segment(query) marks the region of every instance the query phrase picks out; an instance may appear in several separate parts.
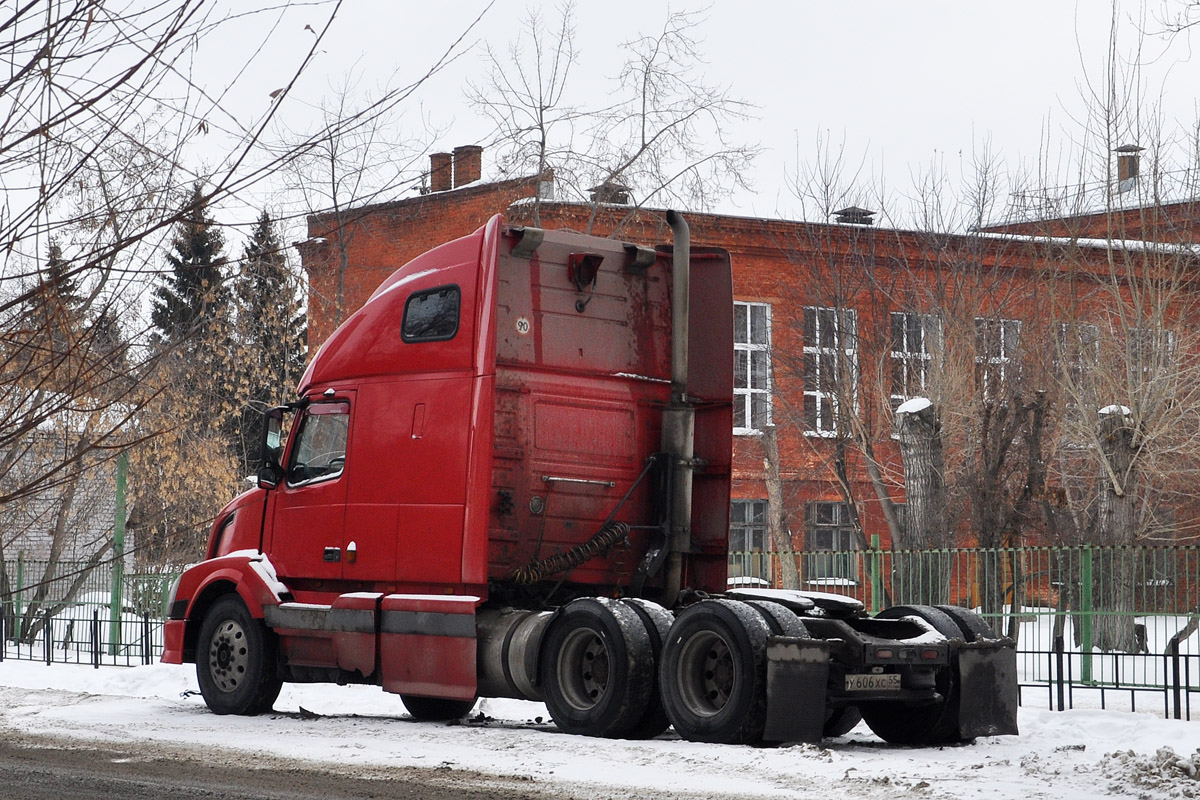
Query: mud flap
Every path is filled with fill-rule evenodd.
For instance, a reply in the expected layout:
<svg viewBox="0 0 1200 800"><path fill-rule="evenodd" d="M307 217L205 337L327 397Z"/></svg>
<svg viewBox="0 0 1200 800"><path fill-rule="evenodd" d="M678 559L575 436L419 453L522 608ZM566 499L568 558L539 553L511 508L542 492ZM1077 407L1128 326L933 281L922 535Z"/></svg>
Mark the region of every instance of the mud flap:
<svg viewBox="0 0 1200 800"><path fill-rule="evenodd" d="M773 636L768 639L767 654L767 713L763 739L769 742L817 742L821 740L826 717L826 698L831 642L782 636Z"/></svg>
<svg viewBox="0 0 1200 800"><path fill-rule="evenodd" d="M962 646L957 655L959 674L959 732L963 739L986 736L1018 734L1017 720L1018 692L1015 645L1008 640L978 642Z"/></svg>

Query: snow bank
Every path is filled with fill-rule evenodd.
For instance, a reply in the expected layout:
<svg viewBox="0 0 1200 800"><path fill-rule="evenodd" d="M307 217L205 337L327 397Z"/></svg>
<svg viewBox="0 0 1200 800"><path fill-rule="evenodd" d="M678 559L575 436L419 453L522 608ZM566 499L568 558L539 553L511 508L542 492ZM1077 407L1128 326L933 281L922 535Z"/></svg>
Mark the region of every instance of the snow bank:
<svg viewBox="0 0 1200 800"><path fill-rule="evenodd" d="M586 798L639 797L651 786L658 796L769 798L993 798L1073 800L1098 796L1160 798L1200 797L1186 764L1200 765L1192 753L1200 749L1200 725L1132 713L1092 710L1058 712L1021 708L1019 737L983 738L968 746L916 749L885 746L861 725L847 736L817 744L766 748L703 745L683 741L671 732L648 742L594 740L561 734L552 726L543 704L509 700L483 700L471 719L455 724L417 723L407 715L399 698L372 687L287 685L272 713L257 717L216 717L203 706L191 666L156 665L126 669L7 661L0 663L0 736L44 735L110 743L135 743L148 750L165 745L224 750L250 760L259 754L337 765L366 774L381 767L427 766L531 779L531 789Z"/></svg>

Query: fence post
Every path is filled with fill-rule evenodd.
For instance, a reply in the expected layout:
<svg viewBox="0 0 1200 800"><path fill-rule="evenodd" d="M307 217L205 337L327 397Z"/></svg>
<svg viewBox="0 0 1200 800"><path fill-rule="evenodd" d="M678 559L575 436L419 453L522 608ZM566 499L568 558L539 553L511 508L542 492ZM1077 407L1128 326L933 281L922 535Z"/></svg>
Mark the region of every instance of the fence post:
<svg viewBox="0 0 1200 800"><path fill-rule="evenodd" d="M14 638L19 638L22 630L23 606L24 553L24 551L19 551L17 559L16 586L14 613Z"/></svg>
<svg viewBox="0 0 1200 800"><path fill-rule="evenodd" d="M1064 657L1064 638L1060 635L1055 637L1054 647L1056 671L1055 680L1055 684L1057 692L1057 711L1065 711Z"/></svg>
<svg viewBox="0 0 1200 800"><path fill-rule="evenodd" d="M149 613L144 613L142 623L142 661L143 665L147 665L152 664L151 626Z"/></svg>
<svg viewBox="0 0 1200 800"><path fill-rule="evenodd" d="M100 665L100 652L101 648L100 635L100 626L99 609L93 609L93 617L91 621L91 637L92 649L91 647L92 664L94 669L99 669Z"/></svg>
<svg viewBox="0 0 1200 800"><path fill-rule="evenodd" d="M110 654L116 657L121 639L121 625L124 589L124 547L126 515L125 499L128 458L126 452L117 456L113 540L113 556L110 628L109 639Z"/></svg>
<svg viewBox="0 0 1200 800"><path fill-rule="evenodd" d="M1177 633L1170 641L1168 649L1171 658L1171 662L1173 714L1173 719L1182 719L1182 682L1179 647L1180 643L1180 637Z"/></svg>
<svg viewBox="0 0 1200 800"><path fill-rule="evenodd" d="M869 574L871 590L871 596L870 607L872 614L877 613L881 610L882 583L881 568L881 542L879 534L872 534L871 539L871 548L869 566Z"/></svg>
<svg viewBox="0 0 1200 800"><path fill-rule="evenodd" d="M1080 579L1080 606L1079 610L1080 628L1081 682L1089 683L1093 681L1092 661L1094 608L1093 589L1093 548L1089 545L1084 545L1081 552Z"/></svg>
<svg viewBox="0 0 1200 800"><path fill-rule="evenodd" d="M46 666L52 665L52 618L49 611L46 611L44 617L45 621L43 634L44 650L44 655Z"/></svg>

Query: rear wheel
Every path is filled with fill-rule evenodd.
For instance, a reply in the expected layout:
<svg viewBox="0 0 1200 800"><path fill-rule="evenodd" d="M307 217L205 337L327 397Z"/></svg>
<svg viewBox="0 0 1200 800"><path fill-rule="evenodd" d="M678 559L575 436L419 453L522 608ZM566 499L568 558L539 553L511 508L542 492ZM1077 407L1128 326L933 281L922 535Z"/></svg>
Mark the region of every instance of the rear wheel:
<svg viewBox="0 0 1200 800"><path fill-rule="evenodd" d="M935 607L951 618L958 627L964 640L968 642L983 640L994 640L1000 638L984 618L971 610L957 606L939 605Z"/></svg>
<svg viewBox="0 0 1200 800"><path fill-rule="evenodd" d="M670 628L674 621L674 616L660 605L646 600L635 598L625 598L622 602L629 606L637 615L643 624L649 636L652 656L651 690L643 716L628 734L629 739L648 739L656 737L670 727L670 721L663 706L657 676L663 645L667 639Z"/></svg>
<svg viewBox="0 0 1200 800"><path fill-rule="evenodd" d="M648 711L654 677L654 658L649 634L635 611L620 602L595 598L582 598L565 605L550 623L542 642L539 665L544 701L556 725L565 732L599 737L618 738L632 736Z"/></svg>
<svg viewBox="0 0 1200 800"><path fill-rule="evenodd" d="M959 693L952 667L938 668L935 677L935 688L943 699L935 703L919 706L909 706L891 703L863 704L860 709L863 719L875 734L889 743L922 746L951 743L961 741L958 730ZM893 606L876 615L884 619L895 619L912 616L921 619L947 638L962 638L964 634L951 616L933 606Z"/></svg>
<svg viewBox="0 0 1200 800"><path fill-rule="evenodd" d="M854 729L863 718L857 707L853 706L832 709L828 714L822 732L824 737L833 737L842 736Z"/></svg>
<svg viewBox="0 0 1200 800"><path fill-rule="evenodd" d="M206 704L216 714L254 715L269 710L277 697L282 685L275 668L275 639L262 621L252 617L242 600L235 593L219 598L206 614L199 632L196 663L198 683Z"/></svg>
<svg viewBox="0 0 1200 800"><path fill-rule="evenodd" d="M420 721L448 721L460 719L470 713L476 704L476 700L462 700L426 697L409 695L401 695L401 700L412 717Z"/></svg>
<svg viewBox="0 0 1200 800"><path fill-rule="evenodd" d="M707 600L693 605L680 614L670 632L660 671L661 690L667 715L681 736L688 740L722 743L753 743L761 740L766 720L766 645L770 630L760 612L746 604L728 600Z"/></svg>

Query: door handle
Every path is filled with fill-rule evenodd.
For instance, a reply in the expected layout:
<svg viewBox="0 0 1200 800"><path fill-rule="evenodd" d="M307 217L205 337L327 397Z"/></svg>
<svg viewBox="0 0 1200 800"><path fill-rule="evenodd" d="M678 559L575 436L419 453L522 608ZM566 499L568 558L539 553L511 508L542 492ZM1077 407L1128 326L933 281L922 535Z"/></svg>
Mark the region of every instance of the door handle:
<svg viewBox="0 0 1200 800"><path fill-rule="evenodd" d="M323 560L326 562L341 562L341 549L337 547L325 547L323 553Z"/></svg>

